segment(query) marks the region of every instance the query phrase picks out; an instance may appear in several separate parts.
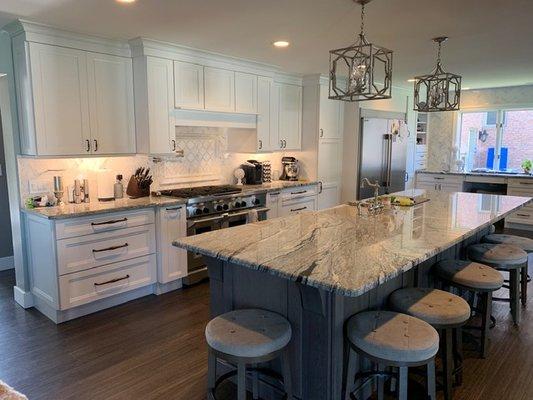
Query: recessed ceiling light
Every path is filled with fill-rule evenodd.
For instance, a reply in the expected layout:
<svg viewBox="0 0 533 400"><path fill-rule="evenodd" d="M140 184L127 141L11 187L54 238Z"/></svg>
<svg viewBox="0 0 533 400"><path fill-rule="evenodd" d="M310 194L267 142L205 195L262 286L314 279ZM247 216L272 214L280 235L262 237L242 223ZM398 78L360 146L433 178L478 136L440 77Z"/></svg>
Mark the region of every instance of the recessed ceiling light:
<svg viewBox="0 0 533 400"><path fill-rule="evenodd" d="M414 82L417 80L413 78L412 79L408 79L407 82Z"/></svg>
<svg viewBox="0 0 533 400"><path fill-rule="evenodd" d="M137 0L116 0L117 2L122 3L133 3Z"/></svg>
<svg viewBox="0 0 533 400"><path fill-rule="evenodd" d="M464 87L461 89L466 90L470 90L470 87Z"/></svg>
<svg viewBox="0 0 533 400"><path fill-rule="evenodd" d="M278 41L273 42L273 45L276 47L281 48L285 48L289 46L291 44L287 41L282 40Z"/></svg>

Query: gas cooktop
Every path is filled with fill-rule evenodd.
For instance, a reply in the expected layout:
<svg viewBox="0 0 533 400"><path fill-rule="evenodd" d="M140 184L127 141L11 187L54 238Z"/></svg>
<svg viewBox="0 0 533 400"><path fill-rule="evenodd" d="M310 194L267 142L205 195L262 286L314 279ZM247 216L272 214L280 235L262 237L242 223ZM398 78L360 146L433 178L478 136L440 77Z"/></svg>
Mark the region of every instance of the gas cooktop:
<svg viewBox="0 0 533 400"><path fill-rule="evenodd" d="M160 191L160 195L188 199L206 196L218 196L241 193L242 188L230 185L212 185L210 186L204 186L185 188L164 190Z"/></svg>

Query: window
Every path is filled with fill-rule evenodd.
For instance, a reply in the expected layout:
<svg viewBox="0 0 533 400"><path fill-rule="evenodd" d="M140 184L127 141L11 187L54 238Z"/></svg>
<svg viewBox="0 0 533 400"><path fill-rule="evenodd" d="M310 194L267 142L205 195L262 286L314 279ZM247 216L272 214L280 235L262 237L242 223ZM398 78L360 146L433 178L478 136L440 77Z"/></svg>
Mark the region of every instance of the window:
<svg viewBox="0 0 533 400"><path fill-rule="evenodd" d="M459 156L465 163L465 170L486 169L513 172L522 172L521 164L526 159L533 159L533 109L523 109L519 110L491 110L460 113L458 138Z"/></svg>

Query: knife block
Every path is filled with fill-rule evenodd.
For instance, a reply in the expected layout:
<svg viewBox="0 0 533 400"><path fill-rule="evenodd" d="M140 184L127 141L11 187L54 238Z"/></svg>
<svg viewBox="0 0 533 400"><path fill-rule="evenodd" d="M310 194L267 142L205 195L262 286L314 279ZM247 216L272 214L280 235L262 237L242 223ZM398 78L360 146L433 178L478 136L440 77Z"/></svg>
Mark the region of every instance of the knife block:
<svg viewBox="0 0 533 400"><path fill-rule="evenodd" d="M146 188L140 188L137 180L134 175L132 175L129 180L126 191L126 194L131 198L139 198L146 197L150 195L150 187Z"/></svg>

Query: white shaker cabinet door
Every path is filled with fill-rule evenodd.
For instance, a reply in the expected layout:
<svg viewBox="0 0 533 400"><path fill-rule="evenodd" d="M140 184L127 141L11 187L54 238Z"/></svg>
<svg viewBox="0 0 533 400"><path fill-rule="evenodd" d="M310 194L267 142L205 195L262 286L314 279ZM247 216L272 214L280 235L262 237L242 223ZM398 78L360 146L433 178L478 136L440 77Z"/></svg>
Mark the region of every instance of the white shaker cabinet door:
<svg viewBox="0 0 533 400"><path fill-rule="evenodd" d="M257 113L258 89L258 79L257 75L238 72L235 72L235 111L238 113L248 113L252 114Z"/></svg>
<svg viewBox="0 0 533 400"><path fill-rule="evenodd" d="M279 137L282 142L282 150L297 150L301 149L301 134L302 124L301 120L302 116L302 87L288 84L281 84L280 88L279 120Z"/></svg>
<svg viewBox="0 0 533 400"><path fill-rule="evenodd" d="M318 179L325 182L340 181L342 160L342 141L338 139L320 139L318 146Z"/></svg>
<svg viewBox="0 0 533 400"><path fill-rule="evenodd" d="M202 110L204 107L204 67L200 65L184 62L174 61L174 87L175 107L177 108Z"/></svg>
<svg viewBox="0 0 533 400"><path fill-rule="evenodd" d="M177 279L184 278L187 274L187 251L173 246L172 242L178 238L187 236L186 228L185 207L181 205L177 206L161 207L158 211L159 216L158 221L159 226L158 233L158 281L161 283L167 283Z"/></svg>
<svg viewBox="0 0 533 400"><path fill-rule="evenodd" d="M89 94L89 105L91 122L92 148L93 154L122 154L135 153L135 131L133 93L133 79L132 60L129 58L113 56L96 53L87 53L88 88Z"/></svg>
<svg viewBox="0 0 533 400"><path fill-rule="evenodd" d="M320 188L318 196L318 209L321 210L334 207L340 204L340 186L339 182L323 182L320 184Z"/></svg>
<svg viewBox="0 0 533 400"><path fill-rule="evenodd" d="M174 95L173 62L169 60L151 57L147 57L147 77L148 117L150 149L148 150L152 154L165 154L172 153L175 149L176 145L175 138L175 128L173 123L172 112L174 109Z"/></svg>
<svg viewBox="0 0 533 400"><path fill-rule="evenodd" d="M85 52L66 48L34 43L30 43L30 60L35 121L37 149L37 155L81 155L90 154L91 150L87 79L87 61Z"/></svg>
<svg viewBox="0 0 533 400"><path fill-rule="evenodd" d="M204 78L205 100L205 109L210 111L235 112L235 72L233 71L209 67L204 67Z"/></svg>
<svg viewBox="0 0 533 400"><path fill-rule="evenodd" d="M271 95L273 82L272 78L262 77L258 77L257 104L257 151L270 151L271 147ZM277 137L273 139L275 144Z"/></svg>

